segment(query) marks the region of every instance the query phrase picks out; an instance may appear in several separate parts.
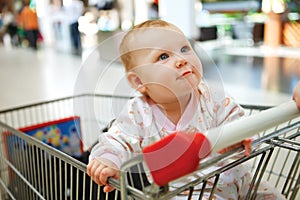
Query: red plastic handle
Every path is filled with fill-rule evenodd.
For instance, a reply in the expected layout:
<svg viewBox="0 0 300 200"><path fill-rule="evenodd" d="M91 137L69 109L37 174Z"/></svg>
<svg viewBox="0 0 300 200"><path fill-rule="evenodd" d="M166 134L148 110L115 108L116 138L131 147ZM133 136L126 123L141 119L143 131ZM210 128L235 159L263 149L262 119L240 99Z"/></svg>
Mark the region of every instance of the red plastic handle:
<svg viewBox="0 0 300 200"><path fill-rule="evenodd" d="M169 182L176 179L188 174L196 170L199 164L199 160L209 155L211 150L211 146L209 140L201 133L193 133L177 132L169 135L164 138L163 139L148 146L143 149L143 155L155 183L160 186L166 185Z"/></svg>

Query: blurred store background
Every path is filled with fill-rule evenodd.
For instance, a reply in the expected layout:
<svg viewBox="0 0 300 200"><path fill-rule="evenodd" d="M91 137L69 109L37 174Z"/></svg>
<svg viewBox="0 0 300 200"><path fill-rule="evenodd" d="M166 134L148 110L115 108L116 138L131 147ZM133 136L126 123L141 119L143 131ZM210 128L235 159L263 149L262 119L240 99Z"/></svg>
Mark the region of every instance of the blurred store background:
<svg viewBox="0 0 300 200"><path fill-rule="evenodd" d="M3 26L7 23L12 23L12 19L7 19L7 15L13 14L15 26L22 27L18 23L18 17L26 1L30 1L30 7L36 10L38 16L40 31L43 38L43 45L49 46L53 46L62 51L71 51L72 44L70 36L70 30L69 26L76 21L81 35L82 43L83 48L93 45L97 45L102 38L102 35L120 30L128 30L135 24L151 18L160 18L175 22L181 26L187 35L198 41L203 41L221 39L226 43L226 39L246 39L246 45L260 45L265 41L267 45L282 45L294 47L300 47L299 34L299 18L300 0L190 0L186 1L174 0L91 0L0 0L1 21L0 25Z"/></svg>
<svg viewBox="0 0 300 200"><path fill-rule="evenodd" d="M205 49L219 69L225 82L229 88L244 99L249 97L242 91L254 89L265 92L261 97L253 98L264 100L272 93L281 93L289 97L293 88L300 79L300 22L299 18L300 0L160 0L0 0L0 10L1 14L0 23L0 38L1 48L27 48L29 43L20 20L20 14L27 2L32 10L36 13L38 18L39 32L37 39L39 49L52 49L57 53L69 54L83 58L85 53L91 51L102 42L120 32L128 30L134 25L148 19L160 18L172 22L181 28L188 37ZM114 57L115 52L112 45L105 46L105 52L109 57Z"/></svg>

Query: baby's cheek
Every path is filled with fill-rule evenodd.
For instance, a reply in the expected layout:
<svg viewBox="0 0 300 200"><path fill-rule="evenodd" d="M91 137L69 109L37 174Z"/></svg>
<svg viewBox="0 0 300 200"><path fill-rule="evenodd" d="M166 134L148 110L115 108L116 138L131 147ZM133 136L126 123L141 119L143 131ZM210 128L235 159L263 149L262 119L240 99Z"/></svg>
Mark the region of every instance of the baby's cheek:
<svg viewBox="0 0 300 200"><path fill-rule="evenodd" d="M195 65L196 67L195 66L195 71L196 71L198 75L199 73L200 78L201 76L202 78L203 70L201 63L199 63Z"/></svg>

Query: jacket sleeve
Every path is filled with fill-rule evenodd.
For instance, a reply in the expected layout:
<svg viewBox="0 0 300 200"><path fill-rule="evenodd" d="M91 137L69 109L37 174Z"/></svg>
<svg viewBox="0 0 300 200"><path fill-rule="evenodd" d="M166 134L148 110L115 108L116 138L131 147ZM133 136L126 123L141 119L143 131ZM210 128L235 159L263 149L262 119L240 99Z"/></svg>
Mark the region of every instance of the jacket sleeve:
<svg viewBox="0 0 300 200"><path fill-rule="evenodd" d="M151 135L156 132L152 122L152 113L149 105L141 98L137 98L129 101L125 108L114 122L111 127L107 132L101 134L99 137L98 143L94 146L91 152L89 159L90 160L98 158L103 158L107 159L111 161L119 167L120 167L123 162L141 153L143 145L148 145L150 142L149 138L157 137L155 135Z"/></svg>
<svg viewBox="0 0 300 200"><path fill-rule="evenodd" d="M224 99L220 102L215 103L215 107L217 114L217 121L218 125L224 124L230 122L231 122L244 116L245 113L243 108L237 103L235 101L229 94L225 94L225 95Z"/></svg>
<svg viewBox="0 0 300 200"><path fill-rule="evenodd" d="M207 112L211 114L210 115L214 122L212 127L217 127L228 122L234 121L235 120L243 116L244 114L244 110L239 104L235 102L234 98L229 95L224 89L223 86L218 83L207 83L201 82L199 86L199 89L201 93L203 101L206 106L206 108Z"/></svg>

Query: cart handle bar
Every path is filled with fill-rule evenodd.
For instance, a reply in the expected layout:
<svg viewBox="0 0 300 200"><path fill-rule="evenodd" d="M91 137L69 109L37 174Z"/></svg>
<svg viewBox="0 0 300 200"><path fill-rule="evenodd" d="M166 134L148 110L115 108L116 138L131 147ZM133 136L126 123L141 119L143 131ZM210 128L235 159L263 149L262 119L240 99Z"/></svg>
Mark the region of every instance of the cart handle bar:
<svg viewBox="0 0 300 200"><path fill-rule="evenodd" d="M150 171L154 181L157 185L162 186L174 180L190 173L194 171L198 168L200 160L208 156L211 152L216 152L253 136L260 132L284 122L288 121L300 115L300 111L297 107L295 101L292 100L277 106L246 117L241 118L235 121L216 128L211 129L204 133L193 133L175 132L148 146L143 149L143 155L146 163Z"/></svg>

